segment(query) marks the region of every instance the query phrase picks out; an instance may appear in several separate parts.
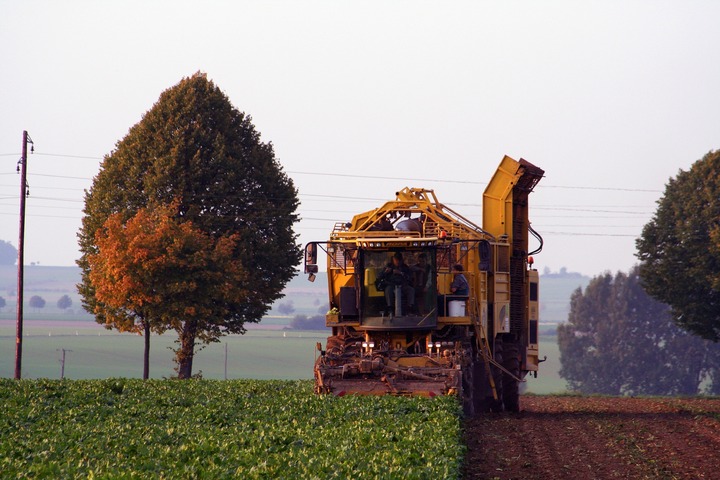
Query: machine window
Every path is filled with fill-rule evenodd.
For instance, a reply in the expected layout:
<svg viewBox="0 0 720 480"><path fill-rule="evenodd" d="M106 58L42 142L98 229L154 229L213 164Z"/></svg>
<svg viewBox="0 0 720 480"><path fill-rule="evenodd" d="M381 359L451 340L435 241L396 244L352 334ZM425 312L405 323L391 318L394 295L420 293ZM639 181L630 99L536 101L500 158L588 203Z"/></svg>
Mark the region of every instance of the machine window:
<svg viewBox="0 0 720 480"><path fill-rule="evenodd" d="M363 250L361 314L364 325L384 325L391 324L399 327L403 325L417 326L421 320L427 326L436 324L437 314L437 298L435 252L433 248L424 250L382 251Z"/></svg>

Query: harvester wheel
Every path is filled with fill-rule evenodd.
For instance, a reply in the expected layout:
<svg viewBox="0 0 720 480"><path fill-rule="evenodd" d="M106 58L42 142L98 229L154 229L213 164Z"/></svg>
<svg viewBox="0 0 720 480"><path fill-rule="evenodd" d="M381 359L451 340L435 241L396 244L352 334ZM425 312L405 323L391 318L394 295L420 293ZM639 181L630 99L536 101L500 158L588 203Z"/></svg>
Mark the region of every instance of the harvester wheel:
<svg viewBox="0 0 720 480"><path fill-rule="evenodd" d="M476 413L502 412L503 406L503 399L502 395L503 387L502 371L494 365L491 364L489 368L493 378L497 400L493 394L492 386L489 380L488 369L484 359L480 359L476 365L475 373L476 375L475 396L476 404ZM494 350L493 359L502 365L502 342L496 341Z"/></svg>
<svg viewBox="0 0 720 480"><path fill-rule="evenodd" d="M490 411L495 412L503 412L503 372L499 368L492 364L491 368L497 396L497 400L493 397L490 403ZM494 345L494 359L498 364L503 365L503 342L497 339Z"/></svg>
<svg viewBox="0 0 720 480"><path fill-rule="evenodd" d="M472 361L464 365L462 369L462 397L463 411L466 417L471 417L476 414L475 403L475 397L476 393L475 388L475 384L478 379L475 375L477 370L476 366L478 362L473 357Z"/></svg>
<svg viewBox="0 0 720 480"><path fill-rule="evenodd" d="M506 374L503 374L502 389L502 397L504 405L506 411L513 412L519 412L519 381ZM504 356L502 364L505 369L512 373L515 377L519 377L520 371L519 347L517 343L508 343L504 345Z"/></svg>

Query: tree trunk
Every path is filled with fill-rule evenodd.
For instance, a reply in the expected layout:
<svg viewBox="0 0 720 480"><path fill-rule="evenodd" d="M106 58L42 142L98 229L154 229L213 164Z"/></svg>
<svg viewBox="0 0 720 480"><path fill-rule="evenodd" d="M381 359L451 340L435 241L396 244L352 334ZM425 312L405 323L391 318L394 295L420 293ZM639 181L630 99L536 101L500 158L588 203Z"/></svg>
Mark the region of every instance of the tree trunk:
<svg viewBox="0 0 720 480"><path fill-rule="evenodd" d="M192 377L192 366L194 354L194 350L196 331L196 325L195 321L189 321L185 323L180 336L180 347L176 353L176 357L178 376L179 379L188 379Z"/></svg>
<svg viewBox="0 0 720 480"><path fill-rule="evenodd" d="M709 373L711 381L708 393L712 395L720 395L720 368L716 367L711 368Z"/></svg>
<svg viewBox="0 0 720 480"><path fill-rule="evenodd" d="M144 330L144 347L143 370L143 380L147 380L149 377L149 365L150 343L150 324L147 320L143 322Z"/></svg>

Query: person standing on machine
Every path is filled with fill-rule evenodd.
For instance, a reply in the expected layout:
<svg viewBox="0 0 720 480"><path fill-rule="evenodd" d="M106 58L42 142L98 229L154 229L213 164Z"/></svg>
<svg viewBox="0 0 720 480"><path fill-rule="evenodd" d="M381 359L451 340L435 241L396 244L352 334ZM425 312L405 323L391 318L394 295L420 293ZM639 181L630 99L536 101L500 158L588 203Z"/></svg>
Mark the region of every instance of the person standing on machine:
<svg viewBox="0 0 720 480"><path fill-rule="evenodd" d="M470 292L469 284L466 278L463 273L463 268L461 264L457 264L453 266L453 270L454 278L451 284L450 289L451 293L455 296L459 296L468 297Z"/></svg>

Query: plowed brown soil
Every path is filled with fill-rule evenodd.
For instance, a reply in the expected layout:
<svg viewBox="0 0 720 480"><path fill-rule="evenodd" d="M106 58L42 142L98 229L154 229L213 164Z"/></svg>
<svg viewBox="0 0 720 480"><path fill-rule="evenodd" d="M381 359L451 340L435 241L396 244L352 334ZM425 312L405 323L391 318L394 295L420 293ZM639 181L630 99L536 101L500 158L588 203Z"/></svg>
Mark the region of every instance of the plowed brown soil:
<svg viewBox="0 0 720 480"><path fill-rule="evenodd" d="M527 396L521 398L521 414L490 414L467 420L465 433L468 449L465 466L465 479L583 479L720 479L720 399L662 399L554 396Z"/></svg>

